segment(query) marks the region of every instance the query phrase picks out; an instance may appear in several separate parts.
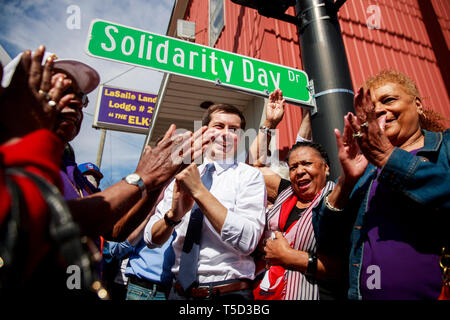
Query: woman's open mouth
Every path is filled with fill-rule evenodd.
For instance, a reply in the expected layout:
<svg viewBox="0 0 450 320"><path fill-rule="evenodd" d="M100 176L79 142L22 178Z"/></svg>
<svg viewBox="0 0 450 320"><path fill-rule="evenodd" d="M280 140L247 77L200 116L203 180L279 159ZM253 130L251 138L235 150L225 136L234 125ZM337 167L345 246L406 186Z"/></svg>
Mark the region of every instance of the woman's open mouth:
<svg viewBox="0 0 450 320"><path fill-rule="evenodd" d="M311 180L307 179L303 180L298 180L297 183L297 187L301 190L307 189L310 185L311 184Z"/></svg>

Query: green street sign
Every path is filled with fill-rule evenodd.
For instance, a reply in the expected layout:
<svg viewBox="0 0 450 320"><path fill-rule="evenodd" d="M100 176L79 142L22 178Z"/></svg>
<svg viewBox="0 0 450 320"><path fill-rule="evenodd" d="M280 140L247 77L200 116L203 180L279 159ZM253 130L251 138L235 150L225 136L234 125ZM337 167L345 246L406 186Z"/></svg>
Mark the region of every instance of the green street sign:
<svg viewBox="0 0 450 320"><path fill-rule="evenodd" d="M312 95L308 89L309 83L308 76L304 71L268 62L221 50L121 25L102 20L94 20L91 24L86 50L88 54L101 58L154 69L161 71L216 83L218 85L262 96L268 96L269 93L277 88L281 89L286 102L301 105L314 106Z"/></svg>

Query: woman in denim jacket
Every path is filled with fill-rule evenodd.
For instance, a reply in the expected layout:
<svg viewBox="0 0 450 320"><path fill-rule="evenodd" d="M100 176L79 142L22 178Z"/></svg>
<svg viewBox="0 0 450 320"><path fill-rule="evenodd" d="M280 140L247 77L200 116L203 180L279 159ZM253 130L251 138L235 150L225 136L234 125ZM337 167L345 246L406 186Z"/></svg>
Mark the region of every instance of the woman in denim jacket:
<svg viewBox="0 0 450 320"><path fill-rule="evenodd" d="M441 249L449 241L448 224L450 204L450 130L445 130L438 121L444 119L434 112L423 108L422 102L414 82L403 74L392 70L387 70L367 80L354 99L356 116L350 113L344 118L345 125L343 134L335 130L342 171L335 188L325 199L321 214L325 216L354 216L355 222L352 232L349 271L350 280L349 299L393 299L398 300L421 299L438 299L442 286L442 281L439 260Z"/></svg>

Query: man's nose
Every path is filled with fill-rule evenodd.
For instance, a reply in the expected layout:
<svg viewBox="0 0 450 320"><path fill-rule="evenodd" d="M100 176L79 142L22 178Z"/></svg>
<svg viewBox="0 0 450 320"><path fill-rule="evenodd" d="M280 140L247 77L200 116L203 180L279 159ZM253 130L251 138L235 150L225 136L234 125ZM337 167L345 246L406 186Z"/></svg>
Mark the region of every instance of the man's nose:
<svg viewBox="0 0 450 320"><path fill-rule="evenodd" d="M222 135L224 136L228 136L231 132L232 134L232 131L229 127L225 126L222 130Z"/></svg>

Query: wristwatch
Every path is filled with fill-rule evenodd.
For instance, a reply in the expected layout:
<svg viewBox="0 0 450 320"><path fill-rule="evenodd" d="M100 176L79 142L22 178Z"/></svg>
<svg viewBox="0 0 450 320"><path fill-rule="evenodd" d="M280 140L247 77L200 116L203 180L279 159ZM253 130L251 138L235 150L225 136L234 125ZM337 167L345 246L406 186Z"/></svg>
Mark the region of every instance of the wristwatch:
<svg viewBox="0 0 450 320"><path fill-rule="evenodd" d="M143 198L146 196L147 192L146 186L145 185L141 177L137 174L135 173L133 173L128 175L123 179L129 184L130 184L138 186L141 191L141 198Z"/></svg>
<svg viewBox="0 0 450 320"><path fill-rule="evenodd" d="M272 135L271 129L263 125L259 127L259 130L264 133L270 136Z"/></svg>
<svg viewBox="0 0 450 320"><path fill-rule="evenodd" d="M317 271L317 265L318 263L316 254L314 254L308 253L308 262L307 269L305 273L306 276L309 277L315 277L315 275Z"/></svg>
<svg viewBox="0 0 450 320"><path fill-rule="evenodd" d="M168 217L167 212L164 216L164 220L167 225L171 227L174 227L179 224L182 220L176 221L173 220Z"/></svg>

